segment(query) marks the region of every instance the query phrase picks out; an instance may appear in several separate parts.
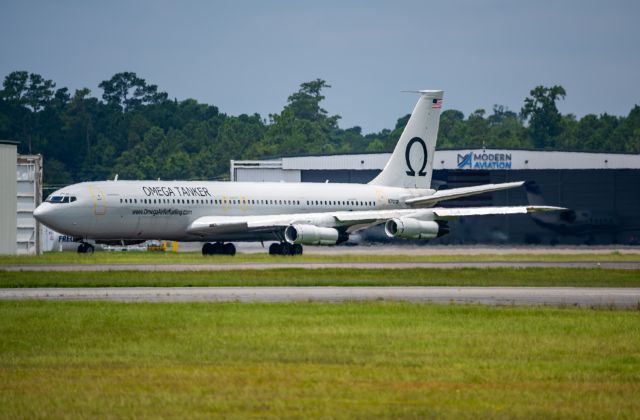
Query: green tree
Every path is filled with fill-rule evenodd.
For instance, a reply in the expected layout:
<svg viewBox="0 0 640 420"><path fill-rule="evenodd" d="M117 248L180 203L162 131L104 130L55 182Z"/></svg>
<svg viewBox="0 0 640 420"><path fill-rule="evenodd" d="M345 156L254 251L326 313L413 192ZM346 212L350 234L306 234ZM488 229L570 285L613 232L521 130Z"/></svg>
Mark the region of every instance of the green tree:
<svg viewBox="0 0 640 420"><path fill-rule="evenodd" d="M50 103L54 96L55 83L51 80L44 79L41 75L24 71L17 71L9 74L3 81L3 89L0 93L1 98L13 106L13 116L16 120L20 120L22 129L21 137L27 142L27 153L33 153L34 149L33 145L39 130L39 114L42 109Z"/></svg>
<svg viewBox="0 0 640 420"><path fill-rule="evenodd" d="M530 96L525 99L521 114L523 118L529 122L528 132L533 141L534 146L539 149L549 148L555 146L554 140L561 132L562 127L561 120L561 115L556 106L556 101L565 97L567 93L562 86L556 85L551 87L538 86L530 91Z"/></svg>
<svg viewBox="0 0 640 420"><path fill-rule="evenodd" d="M110 80L103 81L98 86L104 90L103 98L107 104L119 107L126 112L145 104L156 104L167 100L168 94L164 92L158 92L158 85L148 85L144 79L140 78L134 72L123 72L115 74Z"/></svg>
<svg viewBox="0 0 640 420"><path fill-rule="evenodd" d="M336 115L331 116L320 106L320 102L325 98L321 93L322 89L330 87L324 80L318 79L310 82L302 83L299 90L288 98L288 103L280 114L270 114L271 123L266 132L262 143L255 148L262 156L281 154L290 154L310 153L314 154L325 153L334 153L337 149L335 140L337 136L338 128L337 122L340 117Z"/></svg>
<svg viewBox="0 0 640 420"><path fill-rule="evenodd" d="M457 147L466 147L465 143L466 133L466 125L463 112L454 109L450 109L442 112L441 114L438 137L438 149L449 149Z"/></svg>

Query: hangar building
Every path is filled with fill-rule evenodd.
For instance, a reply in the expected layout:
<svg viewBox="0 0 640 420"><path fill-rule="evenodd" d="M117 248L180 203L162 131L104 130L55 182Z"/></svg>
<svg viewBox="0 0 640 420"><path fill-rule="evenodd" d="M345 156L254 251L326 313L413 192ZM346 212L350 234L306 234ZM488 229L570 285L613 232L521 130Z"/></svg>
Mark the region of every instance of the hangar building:
<svg viewBox="0 0 640 420"><path fill-rule="evenodd" d="M624 154L492 149L458 150L440 150L435 152L432 188L439 189L523 180L528 181L526 187L443 202L440 206L494 206L536 204L556 205L571 209L565 212L527 215L496 216L460 218L450 224L452 233L430 242L445 244L505 243L516 244L640 244L640 155ZM318 156L299 156L257 161L231 161L231 181L335 182L367 183L382 170L391 153ZM369 240L385 240L383 229L377 229L365 236Z"/></svg>
<svg viewBox="0 0 640 420"><path fill-rule="evenodd" d="M40 203L42 195L42 155L17 155L17 143L12 141L0 140L0 254L40 254L40 225L33 217L33 212Z"/></svg>

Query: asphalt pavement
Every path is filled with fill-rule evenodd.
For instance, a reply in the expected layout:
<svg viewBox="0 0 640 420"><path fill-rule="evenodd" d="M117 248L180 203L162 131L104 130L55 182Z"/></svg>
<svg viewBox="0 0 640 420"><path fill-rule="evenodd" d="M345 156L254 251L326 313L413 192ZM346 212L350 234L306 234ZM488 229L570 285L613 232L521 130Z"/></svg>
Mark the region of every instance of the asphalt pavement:
<svg viewBox="0 0 640 420"><path fill-rule="evenodd" d="M360 301L400 301L422 303L457 303L495 305L514 305L640 308L640 288L511 287L149 287L108 287L106 288L22 288L0 289L0 300L35 300L74 301L80 300L135 302L335 302Z"/></svg>

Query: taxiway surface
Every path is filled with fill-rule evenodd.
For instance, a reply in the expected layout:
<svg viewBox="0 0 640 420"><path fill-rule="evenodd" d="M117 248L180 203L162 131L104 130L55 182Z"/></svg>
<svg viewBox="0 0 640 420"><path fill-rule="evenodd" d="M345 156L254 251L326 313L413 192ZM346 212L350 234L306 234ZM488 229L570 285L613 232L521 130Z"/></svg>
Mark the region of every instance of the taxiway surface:
<svg viewBox="0 0 640 420"><path fill-rule="evenodd" d="M592 261L570 262L524 262L511 261L507 262L302 262L280 263L253 263L249 262L239 263L180 264L22 264L0 265L0 271L41 271L74 272L111 271L165 271L169 272L186 271L218 271L241 270L300 269L321 269L332 268L355 269L410 269L421 268L444 269L471 268L532 268L536 267L549 268L595 268L640 270L640 261L630 262L614 262Z"/></svg>
<svg viewBox="0 0 640 420"><path fill-rule="evenodd" d="M150 287L116 287L114 288L24 288L0 289L0 300L24 300L29 299L62 301L77 300L89 300L135 302L332 302L358 301L395 301L443 303L458 303L496 305L533 305L634 308L640 306L640 288L596 288L526 287Z"/></svg>

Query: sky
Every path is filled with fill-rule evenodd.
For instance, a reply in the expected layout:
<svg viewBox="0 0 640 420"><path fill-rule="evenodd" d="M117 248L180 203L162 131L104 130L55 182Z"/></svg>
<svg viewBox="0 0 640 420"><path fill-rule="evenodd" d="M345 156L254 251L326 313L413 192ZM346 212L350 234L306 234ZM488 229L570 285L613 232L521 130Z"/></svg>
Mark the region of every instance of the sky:
<svg viewBox="0 0 640 420"><path fill-rule="evenodd" d="M233 115L258 113L264 117L281 111L289 95L298 90L300 84L320 77L333 86L325 91L324 108L331 114L341 114L340 127L361 126L364 134L394 127L397 119L411 111L416 100L402 90L445 89L444 109L459 109L467 115L480 107L490 112L496 103L518 112L530 90L538 85L561 85L567 90L567 98L559 103L560 112L582 116L588 113L626 115L640 100L640 2L636 0L539 0L305 1L254 0L217 1L119 0L100 1L2 0L0 4L0 78L17 69L37 73L73 91L87 86L95 97L102 96L97 84L122 71L132 71L178 100L190 98L219 107L222 112Z"/></svg>

